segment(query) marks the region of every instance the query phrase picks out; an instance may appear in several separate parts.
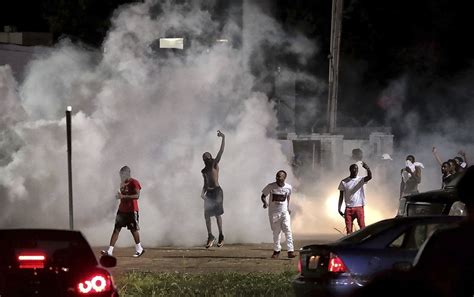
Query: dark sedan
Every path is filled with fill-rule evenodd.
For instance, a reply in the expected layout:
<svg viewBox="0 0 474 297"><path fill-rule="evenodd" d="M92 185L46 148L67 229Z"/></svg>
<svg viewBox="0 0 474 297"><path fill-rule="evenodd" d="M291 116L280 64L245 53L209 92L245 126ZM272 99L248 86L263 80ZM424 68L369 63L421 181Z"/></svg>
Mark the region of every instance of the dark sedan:
<svg viewBox="0 0 474 297"><path fill-rule="evenodd" d="M398 217L377 222L347 236L333 243L318 245L310 245L303 247L300 251L299 267L300 274L292 283L297 296L347 296L356 289L365 285L375 274L388 269L403 269L404 263L410 263L415 257L418 250L428 237L438 228L451 227L461 222L465 218L458 216L424 216L420 217Z"/></svg>
<svg viewBox="0 0 474 297"><path fill-rule="evenodd" d="M12 229L8 230L0 230L0 296L74 296L113 297L118 296L111 274L99 265L91 247L81 233L77 231L34 229ZM109 256L103 256L100 260L102 267L112 267L116 265L116 258Z"/></svg>

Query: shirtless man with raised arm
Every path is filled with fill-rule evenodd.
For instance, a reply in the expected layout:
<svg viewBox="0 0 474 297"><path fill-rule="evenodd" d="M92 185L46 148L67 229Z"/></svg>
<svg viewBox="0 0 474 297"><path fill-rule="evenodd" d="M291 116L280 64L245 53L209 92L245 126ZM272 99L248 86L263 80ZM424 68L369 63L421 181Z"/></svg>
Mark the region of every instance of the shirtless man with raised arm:
<svg viewBox="0 0 474 297"><path fill-rule="evenodd" d="M220 150L214 160L209 152L206 152L202 155L205 166L201 171L204 180L204 184L201 193L201 197L204 201L204 213L206 225L208 233L208 239L206 244L206 248L209 248L213 246L216 240L212 233L211 224L211 217L215 215L219 232L219 236L217 246L222 247L224 243L224 236L222 230L222 216L224 212L223 205L223 191L218 182L219 174L219 168L218 163L219 163L223 153L225 144L225 136L219 129L217 132L217 136L222 138Z"/></svg>

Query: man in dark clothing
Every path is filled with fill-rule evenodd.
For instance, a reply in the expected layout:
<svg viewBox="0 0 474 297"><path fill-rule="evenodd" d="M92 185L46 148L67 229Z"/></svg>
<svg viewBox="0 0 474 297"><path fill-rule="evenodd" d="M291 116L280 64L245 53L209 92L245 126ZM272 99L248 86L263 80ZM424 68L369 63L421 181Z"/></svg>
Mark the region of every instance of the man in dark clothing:
<svg viewBox="0 0 474 297"><path fill-rule="evenodd" d="M421 169L425 167L420 163L415 161L415 157L412 155L408 155L406 158L406 166L401 171L400 195L400 199L401 198L406 195L414 194L419 193L418 189L418 185L421 181Z"/></svg>
<svg viewBox="0 0 474 297"><path fill-rule="evenodd" d="M442 189L446 188L450 183L453 179L454 175L452 174L450 170L450 166L449 162L443 162L441 167L442 179Z"/></svg>
<svg viewBox="0 0 474 297"><path fill-rule="evenodd" d="M204 181L204 183L201 194L201 198L204 199L204 212L207 230L208 232L208 239L206 244L206 248L212 247L215 242L215 238L212 233L211 224L211 217L215 215L219 232L219 239L217 245L218 247L222 247L224 243L224 237L222 229L222 214L224 213L223 204L223 192L218 182L219 174L219 163L224 150L225 142L225 136L219 129L217 132L217 136L222 138L221 147L215 159L213 159L211 154L208 152L203 153L203 159L205 166L201 171Z"/></svg>

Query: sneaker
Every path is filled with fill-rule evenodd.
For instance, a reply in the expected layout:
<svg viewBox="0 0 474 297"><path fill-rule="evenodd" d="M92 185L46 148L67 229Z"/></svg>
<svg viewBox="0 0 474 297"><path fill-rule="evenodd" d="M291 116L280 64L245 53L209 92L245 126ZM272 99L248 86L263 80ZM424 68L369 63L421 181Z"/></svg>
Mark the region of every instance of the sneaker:
<svg viewBox="0 0 474 297"><path fill-rule="evenodd" d="M271 257L273 259L278 259L280 254L280 251L274 251Z"/></svg>
<svg viewBox="0 0 474 297"><path fill-rule="evenodd" d="M213 246L216 240L214 236L212 235L213 234L209 235L206 246L206 248L209 248Z"/></svg>
<svg viewBox="0 0 474 297"><path fill-rule="evenodd" d="M292 251L288 251L288 258L295 258L296 256L294 252Z"/></svg>
<svg viewBox="0 0 474 297"><path fill-rule="evenodd" d="M144 254L145 252L145 251L143 248L141 252L138 252L138 251L132 256L136 258L137 258Z"/></svg>
<svg viewBox="0 0 474 297"><path fill-rule="evenodd" d="M105 255L112 256L112 254L109 254L108 251L104 250L101 250L100 252L103 257Z"/></svg>
<svg viewBox="0 0 474 297"><path fill-rule="evenodd" d="M223 234L220 234L219 237L218 244L217 242L217 247L222 247L224 244L224 238Z"/></svg>

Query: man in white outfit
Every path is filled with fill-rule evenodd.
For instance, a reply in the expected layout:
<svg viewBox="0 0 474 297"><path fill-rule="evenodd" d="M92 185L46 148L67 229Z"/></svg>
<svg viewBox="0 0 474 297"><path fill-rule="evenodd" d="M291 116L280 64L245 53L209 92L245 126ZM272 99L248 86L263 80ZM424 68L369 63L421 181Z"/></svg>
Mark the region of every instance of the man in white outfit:
<svg viewBox="0 0 474 297"><path fill-rule="evenodd" d="M291 185L284 182L288 174L283 170L279 170L276 175L276 181L267 185L262 191L261 199L264 209L268 207L268 211L271 228L273 232L273 237L274 245L272 258L276 259L279 257L281 249L281 232L283 231L286 237L288 254L288 258L295 258L294 250L289 206L292 189ZM266 196L269 196L269 202L267 203Z"/></svg>

